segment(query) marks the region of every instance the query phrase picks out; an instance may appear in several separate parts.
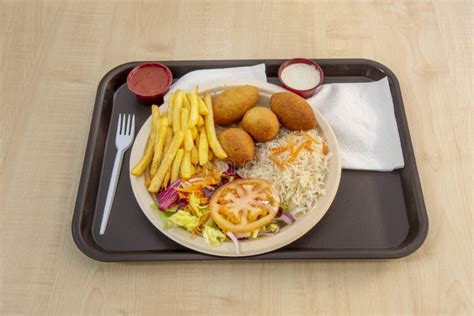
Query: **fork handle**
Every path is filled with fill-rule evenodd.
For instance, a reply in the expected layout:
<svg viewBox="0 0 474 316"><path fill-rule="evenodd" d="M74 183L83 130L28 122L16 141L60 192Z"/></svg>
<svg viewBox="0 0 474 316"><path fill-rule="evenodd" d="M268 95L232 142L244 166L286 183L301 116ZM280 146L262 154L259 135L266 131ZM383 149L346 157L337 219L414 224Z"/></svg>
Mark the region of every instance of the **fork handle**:
<svg viewBox="0 0 474 316"><path fill-rule="evenodd" d="M123 150L118 150L115 159L113 167L112 175L111 176L105 204L100 228L100 235L103 235L105 232L109 218L114 198L116 191L117 185L119 178L122 163L124 152Z"/></svg>

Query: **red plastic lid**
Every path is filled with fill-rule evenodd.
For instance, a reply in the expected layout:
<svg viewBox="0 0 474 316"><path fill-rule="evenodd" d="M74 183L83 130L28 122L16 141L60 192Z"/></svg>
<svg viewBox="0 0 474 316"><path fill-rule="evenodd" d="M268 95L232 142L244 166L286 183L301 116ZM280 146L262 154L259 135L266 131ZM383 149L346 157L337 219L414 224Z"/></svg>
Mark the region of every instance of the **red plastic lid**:
<svg viewBox="0 0 474 316"><path fill-rule="evenodd" d="M137 97L150 98L154 98L162 96L166 93L172 83L173 77L170 69L164 65L157 63L146 63L138 66L131 70L127 78L127 86Z"/></svg>

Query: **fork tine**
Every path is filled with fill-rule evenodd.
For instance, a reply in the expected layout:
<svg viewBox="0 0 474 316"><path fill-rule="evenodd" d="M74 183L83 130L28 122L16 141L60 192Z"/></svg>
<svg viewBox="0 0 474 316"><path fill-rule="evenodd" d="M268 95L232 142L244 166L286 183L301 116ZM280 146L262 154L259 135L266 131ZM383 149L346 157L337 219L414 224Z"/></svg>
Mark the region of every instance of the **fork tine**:
<svg viewBox="0 0 474 316"><path fill-rule="evenodd" d="M125 135L126 132L126 128L127 118L125 114L122 114L123 118L122 123L121 135Z"/></svg>
<svg viewBox="0 0 474 316"><path fill-rule="evenodd" d="M128 114L127 123L126 135L130 135L131 133L131 114Z"/></svg>
<svg viewBox="0 0 474 316"><path fill-rule="evenodd" d="M133 137L134 137L135 131L135 115L133 115L132 118L131 133L129 134Z"/></svg>
<svg viewBox="0 0 474 316"><path fill-rule="evenodd" d="M116 136L120 135L121 123L122 117L119 113L118 123L117 127Z"/></svg>

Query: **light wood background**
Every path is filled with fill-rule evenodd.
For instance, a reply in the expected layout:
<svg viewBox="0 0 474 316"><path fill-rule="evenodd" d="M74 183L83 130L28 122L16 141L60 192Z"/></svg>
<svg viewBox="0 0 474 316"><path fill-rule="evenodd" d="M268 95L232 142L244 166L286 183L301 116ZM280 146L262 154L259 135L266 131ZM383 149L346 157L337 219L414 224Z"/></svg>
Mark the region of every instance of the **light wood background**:
<svg viewBox="0 0 474 316"><path fill-rule="evenodd" d="M355 314L473 315L473 124L473 1L312 1L162 1L158 2L58 1L0 1L0 192L1 272L0 313L8 315L26 314L37 315L201 315L227 315L240 313L248 315ZM390 67L400 80L430 222L429 236L420 250L405 259L383 261L227 262L108 264L91 261L77 249L71 237L70 226L98 81L111 67L133 60L288 58L297 56L320 58L355 57L374 59Z"/></svg>

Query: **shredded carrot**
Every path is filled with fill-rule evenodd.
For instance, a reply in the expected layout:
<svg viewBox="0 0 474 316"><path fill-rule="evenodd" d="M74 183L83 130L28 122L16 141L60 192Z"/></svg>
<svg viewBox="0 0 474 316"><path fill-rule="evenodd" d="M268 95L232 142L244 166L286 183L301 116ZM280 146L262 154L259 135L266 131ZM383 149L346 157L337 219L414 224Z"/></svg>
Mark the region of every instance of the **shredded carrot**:
<svg viewBox="0 0 474 316"><path fill-rule="evenodd" d="M205 212L207 213L204 213L201 217L199 221L198 227L202 225L207 219L209 216L210 212Z"/></svg>
<svg viewBox="0 0 474 316"><path fill-rule="evenodd" d="M279 170L283 170L285 167L283 162L276 158L272 156L270 156L270 158L279 169Z"/></svg>
<svg viewBox="0 0 474 316"><path fill-rule="evenodd" d="M307 137L309 139L314 143L320 144L321 142L319 141L306 131L304 131L304 133Z"/></svg>
<svg viewBox="0 0 474 316"><path fill-rule="evenodd" d="M292 162L297 158L300 153L305 147L305 144L307 143L303 143L299 145L292 156L291 155L291 160Z"/></svg>
<svg viewBox="0 0 474 316"><path fill-rule="evenodd" d="M280 146L270 148L271 153L275 154L279 154L284 152L289 149L290 145L288 144Z"/></svg>
<svg viewBox="0 0 474 316"><path fill-rule="evenodd" d="M201 233L202 233L204 229L203 228L202 224L197 226L191 231L191 237L194 238L196 234Z"/></svg>
<svg viewBox="0 0 474 316"><path fill-rule="evenodd" d="M295 144L292 142L290 142L290 155L293 156L295 151Z"/></svg>
<svg viewBox="0 0 474 316"><path fill-rule="evenodd" d="M211 185L216 184L215 180L211 178L212 179L209 179L193 182L192 186L196 186Z"/></svg>
<svg viewBox="0 0 474 316"><path fill-rule="evenodd" d="M178 195L180 199L184 199L188 198L188 195L182 192L179 192L178 190Z"/></svg>
<svg viewBox="0 0 474 316"><path fill-rule="evenodd" d="M329 152L328 146L326 141L325 143L324 141L323 145L323 149L322 150L324 155L327 155Z"/></svg>
<svg viewBox="0 0 474 316"><path fill-rule="evenodd" d="M183 192L192 193L197 191L201 189L200 188L199 186L191 185L189 186L188 186L184 188L177 188L176 190L179 192Z"/></svg>
<svg viewBox="0 0 474 316"><path fill-rule="evenodd" d="M281 170L285 169L286 164L294 162L297 158L303 149L313 153L314 149L312 143L321 144L321 142L309 133L307 131L303 131L304 135L306 136L307 140L297 145L293 141L293 137L290 136L289 142L287 144L275 147L268 148L272 155L270 157L271 161ZM276 156L285 152L289 150L289 157L286 161L282 161L276 157ZM323 144L323 153L326 155L328 152L327 144L325 141Z"/></svg>
<svg viewBox="0 0 474 316"><path fill-rule="evenodd" d="M311 152L313 151L312 144L311 140L308 139L308 140L300 144L291 156L288 161L288 163L293 163L301 152L304 149Z"/></svg>
<svg viewBox="0 0 474 316"><path fill-rule="evenodd" d="M219 172L215 170L211 170L210 174L213 179L217 184L220 180L221 176L220 172Z"/></svg>
<svg viewBox="0 0 474 316"><path fill-rule="evenodd" d="M311 152L314 151L312 146L312 142L311 141L307 141L303 144L304 146L304 147L306 150Z"/></svg>

